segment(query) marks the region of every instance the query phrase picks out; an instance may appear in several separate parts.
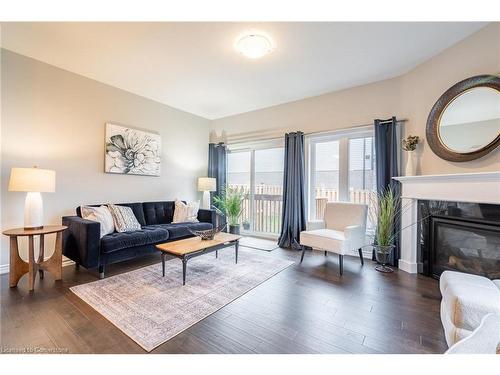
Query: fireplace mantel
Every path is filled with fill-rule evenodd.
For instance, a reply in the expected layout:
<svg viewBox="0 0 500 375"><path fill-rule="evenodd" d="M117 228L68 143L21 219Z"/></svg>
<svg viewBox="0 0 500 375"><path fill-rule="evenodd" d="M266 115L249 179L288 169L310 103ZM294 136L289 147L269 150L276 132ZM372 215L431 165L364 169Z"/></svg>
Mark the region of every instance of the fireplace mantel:
<svg viewBox="0 0 500 375"><path fill-rule="evenodd" d="M402 227L401 240L401 253L399 263L399 269L412 273L417 273L417 228L415 224L417 220L417 200L435 200L480 203L500 204L500 172L480 172L473 173L432 175L393 177L402 184L402 192L403 204L406 208L402 218Z"/></svg>
<svg viewBox="0 0 500 375"><path fill-rule="evenodd" d="M451 174L396 177L394 179L402 182L402 194L403 198L454 201L500 204L500 172L481 172L477 173Z"/></svg>
<svg viewBox="0 0 500 375"><path fill-rule="evenodd" d="M452 180L478 180L493 179L499 181L500 179L500 171L493 172L477 172L471 173L449 174L426 175L408 176L393 177L397 180L403 182L413 182L411 181L419 182L423 181Z"/></svg>

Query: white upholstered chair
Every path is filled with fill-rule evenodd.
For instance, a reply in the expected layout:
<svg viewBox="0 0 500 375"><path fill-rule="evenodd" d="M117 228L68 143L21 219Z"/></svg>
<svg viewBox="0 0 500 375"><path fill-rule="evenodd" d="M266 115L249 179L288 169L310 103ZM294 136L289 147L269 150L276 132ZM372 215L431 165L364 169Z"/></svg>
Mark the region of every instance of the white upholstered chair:
<svg viewBox="0 0 500 375"><path fill-rule="evenodd" d="M484 316L490 313L500 314L500 279L492 280L482 276L453 271L444 271L440 277L440 290L442 295L441 306L441 319L443 326L447 343L450 347L454 344L467 337L478 327Z"/></svg>
<svg viewBox="0 0 500 375"><path fill-rule="evenodd" d="M366 245L366 227L368 206L364 204L360 204L343 202L334 202L326 204L323 221L312 223L306 231L302 231L300 235L300 244L302 247L301 264L304 257L306 247L325 251L325 257L329 251L339 255L339 264L340 276L343 272L343 256L349 251L358 251L362 266L364 263L362 253L362 247Z"/></svg>
<svg viewBox="0 0 500 375"><path fill-rule="evenodd" d="M500 354L500 314L490 313L484 316L479 326L468 336L452 345L445 354Z"/></svg>

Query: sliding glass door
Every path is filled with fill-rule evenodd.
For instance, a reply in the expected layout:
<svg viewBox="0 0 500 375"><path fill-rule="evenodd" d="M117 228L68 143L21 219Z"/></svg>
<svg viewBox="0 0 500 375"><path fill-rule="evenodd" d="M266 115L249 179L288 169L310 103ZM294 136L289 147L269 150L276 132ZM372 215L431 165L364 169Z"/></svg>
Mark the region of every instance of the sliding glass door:
<svg viewBox="0 0 500 375"><path fill-rule="evenodd" d="M270 237L274 237L278 235L281 228L281 224L284 156L284 147L253 147L245 150L233 150L228 155L228 187L240 190L244 193L243 208L243 213L240 220L241 228L244 233Z"/></svg>
<svg viewBox="0 0 500 375"><path fill-rule="evenodd" d="M262 234L279 234L281 227L282 202L283 186L284 152L283 148L272 148L270 149L262 149L254 151L254 173L254 190L253 231Z"/></svg>
<svg viewBox="0 0 500 375"><path fill-rule="evenodd" d="M251 187L252 176L251 172L252 168L252 160L253 156L250 151L242 151L240 152L229 153L227 156L227 182L228 188L235 189L243 193L244 194L243 207L243 211L240 220L240 225L244 223L245 227L250 222L251 202L250 197L252 196Z"/></svg>

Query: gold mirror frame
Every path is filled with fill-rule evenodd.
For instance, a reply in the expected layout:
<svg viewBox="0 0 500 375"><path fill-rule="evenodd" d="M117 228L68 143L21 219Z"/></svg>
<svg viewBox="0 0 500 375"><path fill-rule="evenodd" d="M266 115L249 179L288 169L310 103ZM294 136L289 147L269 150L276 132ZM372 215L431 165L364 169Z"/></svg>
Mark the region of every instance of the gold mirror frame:
<svg viewBox="0 0 500 375"><path fill-rule="evenodd" d="M442 115L448 106L459 96L465 92L475 88L485 87L493 89L500 93L500 77L492 75L480 75L471 77L457 83L447 90L437 101L431 110L427 120L426 129L426 138L429 145L433 152L442 159L455 162L462 162L474 160L482 157L491 152L500 145L500 134L488 144L477 150L463 153L452 150L441 140L439 128Z"/></svg>

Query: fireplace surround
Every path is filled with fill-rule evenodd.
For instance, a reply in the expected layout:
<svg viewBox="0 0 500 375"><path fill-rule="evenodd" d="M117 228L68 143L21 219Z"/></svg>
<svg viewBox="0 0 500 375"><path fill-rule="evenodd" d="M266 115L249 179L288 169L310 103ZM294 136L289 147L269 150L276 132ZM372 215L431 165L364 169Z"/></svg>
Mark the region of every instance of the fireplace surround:
<svg viewBox="0 0 500 375"><path fill-rule="evenodd" d="M475 274L493 279L500 279L500 205L476 203L429 200L418 200L417 264L419 273L437 278L446 270L452 270Z"/></svg>
<svg viewBox="0 0 500 375"><path fill-rule="evenodd" d="M407 176L393 178L401 183L401 187L403 204L406 208L401 220L402 231L400 235L400 250L399 269L411 273L417 273L423 266L419 264L419 252L420 242L419 233L418 216L419 201L438 201L455 203L460 202L476 203L490 205L500 205L500 172L476 172L470 173L435 175Z"/></svg>

